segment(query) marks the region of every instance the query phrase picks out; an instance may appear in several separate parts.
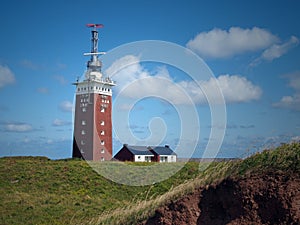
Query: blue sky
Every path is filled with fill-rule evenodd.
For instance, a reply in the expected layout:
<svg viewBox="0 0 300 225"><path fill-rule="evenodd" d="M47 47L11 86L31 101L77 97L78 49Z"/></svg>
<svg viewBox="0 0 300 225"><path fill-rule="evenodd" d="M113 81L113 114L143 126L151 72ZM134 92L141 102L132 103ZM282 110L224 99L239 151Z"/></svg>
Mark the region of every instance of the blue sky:
<svg viewBox="0 0 300 225"><path fill-rule="evenodd" d="M42 155L51 158L67 158L71 156L72 134L72 107L75 90L71 83L84 74L87 58L82 55L90 50L90 32L84 25L88 23L102 23L106 26L100 31L100 49L107 52L123 44L145 40L159 40L171 42L188 48L200 56L209 67L220 84L226 101L227 127L223 143L219 155L223 157L243 157L251 151L293 140L300 140L300 28L299 23L300 1L283 1L130 1L19 1L1 1L0 27L1 31L0 54L0 156L21 155ZM149 125L149 121L153 122L154 130L164 131L161 144L168 144L175 149L180 138L180 117L175 106L181 104L182 99L178 98L172 103L156 98L137 99L144 90L135 90L137 102L130 112L128 129L143 143L151 145ZM129 55L127 60L137 60L137 64L115 77L118 85L115 89L115 97L128 82L140 79L142 74L148 77L164 76L175 83L181 85L185 82L191 94L194 87L182 71L167 65L140 62L139 55ZM201 130L195 155L199 157L206 145L211 130L209 106L196 96L192 96L199 118ZM118 134L114 134L114 153L124 141L118 139ZM127 110L126 106L120 105L118 111ZM210 87L209 81L203 81L206 88ZM188 148L190 140L183 140ZM128 136L128 142L135 142ZM119 135L126 137L127 133Z"/></svg>

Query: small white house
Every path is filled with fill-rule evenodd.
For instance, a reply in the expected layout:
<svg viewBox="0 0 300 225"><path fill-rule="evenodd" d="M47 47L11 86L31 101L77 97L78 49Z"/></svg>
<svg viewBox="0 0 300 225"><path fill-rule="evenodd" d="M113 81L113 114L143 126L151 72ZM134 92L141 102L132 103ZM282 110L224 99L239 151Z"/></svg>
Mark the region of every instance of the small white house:
<svg viewBox="0 0 300 225"><path fill-rule="evenodd" d="M125 144L124 144L122 148L115 156L114 158L120 161L144 162L175 162L177 161L177 157L176 153L172 150L167 145L163 146L150 147L144 146L132 146Z"/></svg>

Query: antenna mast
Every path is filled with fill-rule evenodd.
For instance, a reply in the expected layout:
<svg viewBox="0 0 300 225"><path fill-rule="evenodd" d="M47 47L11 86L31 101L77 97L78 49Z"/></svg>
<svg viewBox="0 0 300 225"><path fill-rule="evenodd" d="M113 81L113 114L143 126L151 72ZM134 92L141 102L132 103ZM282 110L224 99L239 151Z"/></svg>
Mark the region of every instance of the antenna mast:
<svg viewBox="0 0 300 225"><path fill-rule="evenodd" d="M86 26L90 28L93 28L91 32L92 36L91 42L92 40L91 47L91 52L89 53L84 53L85 56L89 56L90 55L91 57L87 64L87 66L88 70L101 72L101 68L102 64L100 60L98 59L98 55L102 55L106 53L104 52L98 52L98 33L97 29L99 28L103 28L105 26L102 24L87 24Z"/></svg>

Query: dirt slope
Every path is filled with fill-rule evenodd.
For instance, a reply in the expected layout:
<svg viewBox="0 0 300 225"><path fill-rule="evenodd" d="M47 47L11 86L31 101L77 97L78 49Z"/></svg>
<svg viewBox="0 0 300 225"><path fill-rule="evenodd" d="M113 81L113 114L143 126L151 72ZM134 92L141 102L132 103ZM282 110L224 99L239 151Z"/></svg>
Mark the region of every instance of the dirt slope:
<svg viewBox="0 0 300 225"><path fill-rule="evenodd" d="M195 192L165 206L156 210L154 217L142 223L147 225L154 224L176 225L193 224L218 225L227 224L300 224L300 175L296 173L293 174L280 172L270 172L259 175L255 174L247 176L243 178L228 178L220 183L196 190Z"/></svg>

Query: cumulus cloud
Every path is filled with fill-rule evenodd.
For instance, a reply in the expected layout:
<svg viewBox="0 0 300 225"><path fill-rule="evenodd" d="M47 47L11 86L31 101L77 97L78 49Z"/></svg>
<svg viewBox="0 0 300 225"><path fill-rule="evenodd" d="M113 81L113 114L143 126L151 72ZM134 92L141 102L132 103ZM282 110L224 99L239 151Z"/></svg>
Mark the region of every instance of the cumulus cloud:
<svg viewBox="0 0 300 225"><path fill-rule="evenodd" d="M252 100L257 100L261 97L262 91L260 87L255 85L250 81L246 79L246 78L239 75L230 75L226 74L228 75L222 75L217 78L218 83L225 98L226 102L232 103L239 102L248 102ZM213 91L212 86L209 81L206 85L209 86L206 88Z"/></svg>
<svg viewBox="0 0 300 225"><path fill-rule="evenodd" d="M300 93L298 93L292 96L283 96L280 100L280 101L273 104L274 107L285 108L293 110L300 111Z"/></svg>
<svg viewBox="0 0 300 225"><path fill-rule="evenodd" d="M59 104L59 109L64 112L72 112L73 106L72 102L68 101L64 101Z"/></svg>
<svg viewBox="0 0 300 225"><path fill-rule="evenodd" d="M60 119L54 119L52 123L52 126L58 127L59 126L66 126L71 124L71 122L62 120Z"/></svg>
<svg viewBox="0 0 300 225"><path fill-rule="evenodd" d="M187 48L188 48L197 53L201 56L205 58L225 58L233 56L239 54L247 52L251 52L265 49L279 42L279 38L274 35L265 29L254 27L251 29L245 29L238 27L231 27L228 31L216 28L210 31L206 32L202 32L197 35L186 44Z"/></svg>
<svg viewBox="0 0 300 225"><path fill-rule="evenodd" d="M263 52L260 57L259 57L252 62L251 65L251 66L255 66L262 62L263 61L273 61L273 60L278 58L285 54L291 49L295 47L299 44L299 41L297 37L293 36L289 39L289 40L283 43L279 44L274 44L265 50Z"/></svg>
<svg viewBox="0 0 300 225"><path fill-rule="evenodd" d="M285 108L297 111L300 111L300 71L298 71L293 73L285 75L284 77L285 77L289 80L288 85L290 87L294 90L294 94L289 96L283 96L280 100L279 102L273 103L273 105L274 107Z"/></svg>
<svg viewBox="0 0 300 225"><path fill-rule="evenodd" d="M33 130L32 126L30 124L24 123L6 123L4 127L4 131L11 132L28 132Z"/></svg>
<svg viewBox="0 0 300 225"><path fill-rule="evenodd" d="M147 96L155 96L166 100L174 104L189 104L193 103L198 104L204 104L208 102L206 96L210 96L210 98L215 100L217 104L218 99L214 98L216 94L216 89L220 88L224 96L227 103L246 102L259 99L262 93L262 90L244 77L237 75L222 75L215 79L192 81L182 81L176 82L170 75L166 67L157 67L155 72L151 73L144 68L139 62L139 58L134 56L125 56L114 63L106 72L110 76L117 80L118 84L116 88L117 94L119 93L123 96L138 99ZM125 65L130 65L126 67L119 71Z"/></svg>
<svg viewBox="0 0 300 225"><path fill-rule="evenodd" d="M15 76L13 72L11 71L9 67L0 65L0 88L1 88L7 85L15 83L16 79L15 81Z"/></svg>

